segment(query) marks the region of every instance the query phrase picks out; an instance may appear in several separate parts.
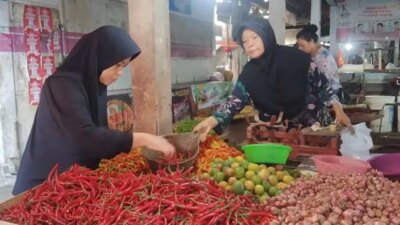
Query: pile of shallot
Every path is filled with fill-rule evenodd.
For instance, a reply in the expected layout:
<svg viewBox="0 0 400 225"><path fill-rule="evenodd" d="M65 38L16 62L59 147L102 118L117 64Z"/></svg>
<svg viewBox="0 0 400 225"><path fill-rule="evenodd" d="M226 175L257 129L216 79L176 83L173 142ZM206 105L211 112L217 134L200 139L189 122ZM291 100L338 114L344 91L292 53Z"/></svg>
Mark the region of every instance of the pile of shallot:
<svg viewBox="0 0 400 225"><path fill-rule="evenodd" d="M273 225L315 225L319 224L326 225L336 224L347 225L400 225L400 186L399 182L393 182L385 178L380 172L374 171L370 171L365 174L331 175L317 175L312 177L308 176L303 177L287 188L283 194L269 199L268 208L278 216L278 220L271 223Z"/></svg>

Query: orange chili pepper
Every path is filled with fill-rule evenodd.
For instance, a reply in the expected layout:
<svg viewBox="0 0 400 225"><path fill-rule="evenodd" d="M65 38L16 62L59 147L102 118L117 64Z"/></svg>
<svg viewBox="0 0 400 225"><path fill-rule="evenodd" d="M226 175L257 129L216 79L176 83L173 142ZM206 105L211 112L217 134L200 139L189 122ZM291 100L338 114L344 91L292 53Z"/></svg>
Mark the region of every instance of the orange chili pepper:
<svg viewBox="0 0 400 225"><path fill-rule="evenodd" d="M144 157L140 148L135 149L129 153L122 153L118 155L111 159L104 159L100 161L99 167L97 170L101 172L119 174L129 172L133 173L137 175L144 173L149 173L149 166L146 159Z"/></svg>
<svg viewBox="0 0 400 225"><path fill-rule="evenodd" d="M201 173L208 172L214 159L217 158L224 160L228 159L230 157L243 156L242 152L228 145L227 143L215 136L207 136L206 140L200 144L200 150L199 157L195 164L196 170L197 173Z"/></svg>

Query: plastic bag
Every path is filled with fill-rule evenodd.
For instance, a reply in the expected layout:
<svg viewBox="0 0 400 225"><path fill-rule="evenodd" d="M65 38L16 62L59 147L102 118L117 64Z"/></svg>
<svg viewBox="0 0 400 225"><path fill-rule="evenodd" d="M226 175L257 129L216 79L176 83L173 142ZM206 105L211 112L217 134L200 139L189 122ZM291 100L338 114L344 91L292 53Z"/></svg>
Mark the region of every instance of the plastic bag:
<svg viewBox="0 0 400 225"><path fill-rule="evenodd" d="M370 136L371 129L368 128L365 123L361 123L353 126L355 132L353 135L348 128L343 128L340 134L341 136L342 143L340 147L340 151L342 155L358 159L365 160L369 159L370 155L369 150L373 147L373 143L371 135Z"/></svg>

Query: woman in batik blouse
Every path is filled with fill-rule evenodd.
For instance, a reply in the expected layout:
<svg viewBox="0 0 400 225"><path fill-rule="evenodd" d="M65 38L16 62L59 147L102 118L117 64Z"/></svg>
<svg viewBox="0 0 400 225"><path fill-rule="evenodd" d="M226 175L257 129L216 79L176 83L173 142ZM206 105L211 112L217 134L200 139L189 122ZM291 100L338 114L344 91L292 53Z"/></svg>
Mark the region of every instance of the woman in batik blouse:
<svg viewBox="0 0 400 225"><path fill-rule="evenodd" d="M341 102L345 101L343 88L339 81L338 68L333 56L328 50L319 44L317 32L318 28L316 25L310 24L303 28L296 36L299 49L311 55L312 62L310 68L311 72L318 75L311 77L309 75L310 84L315 87L315 91L319 93L318 95L320 99L324 104L326 106L324 112L319 115L320 119L324 125L330 120L330 115L327 111L333 108L337 122L343 124L352 129L350 120L344 112L342 108Z"/></svg>

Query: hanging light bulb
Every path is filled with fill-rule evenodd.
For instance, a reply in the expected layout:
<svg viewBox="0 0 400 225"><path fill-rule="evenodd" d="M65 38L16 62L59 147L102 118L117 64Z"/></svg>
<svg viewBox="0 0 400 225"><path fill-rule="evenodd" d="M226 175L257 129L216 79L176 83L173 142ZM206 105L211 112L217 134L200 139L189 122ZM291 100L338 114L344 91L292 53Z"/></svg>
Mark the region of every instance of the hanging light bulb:
<svg viewBox="0 0 400 225"><path fill-rule="evenodd" d="M352 49L353 47L354 46L350 43L349 43L345 44L346 51L347 49L348 51Z"/></svg>

